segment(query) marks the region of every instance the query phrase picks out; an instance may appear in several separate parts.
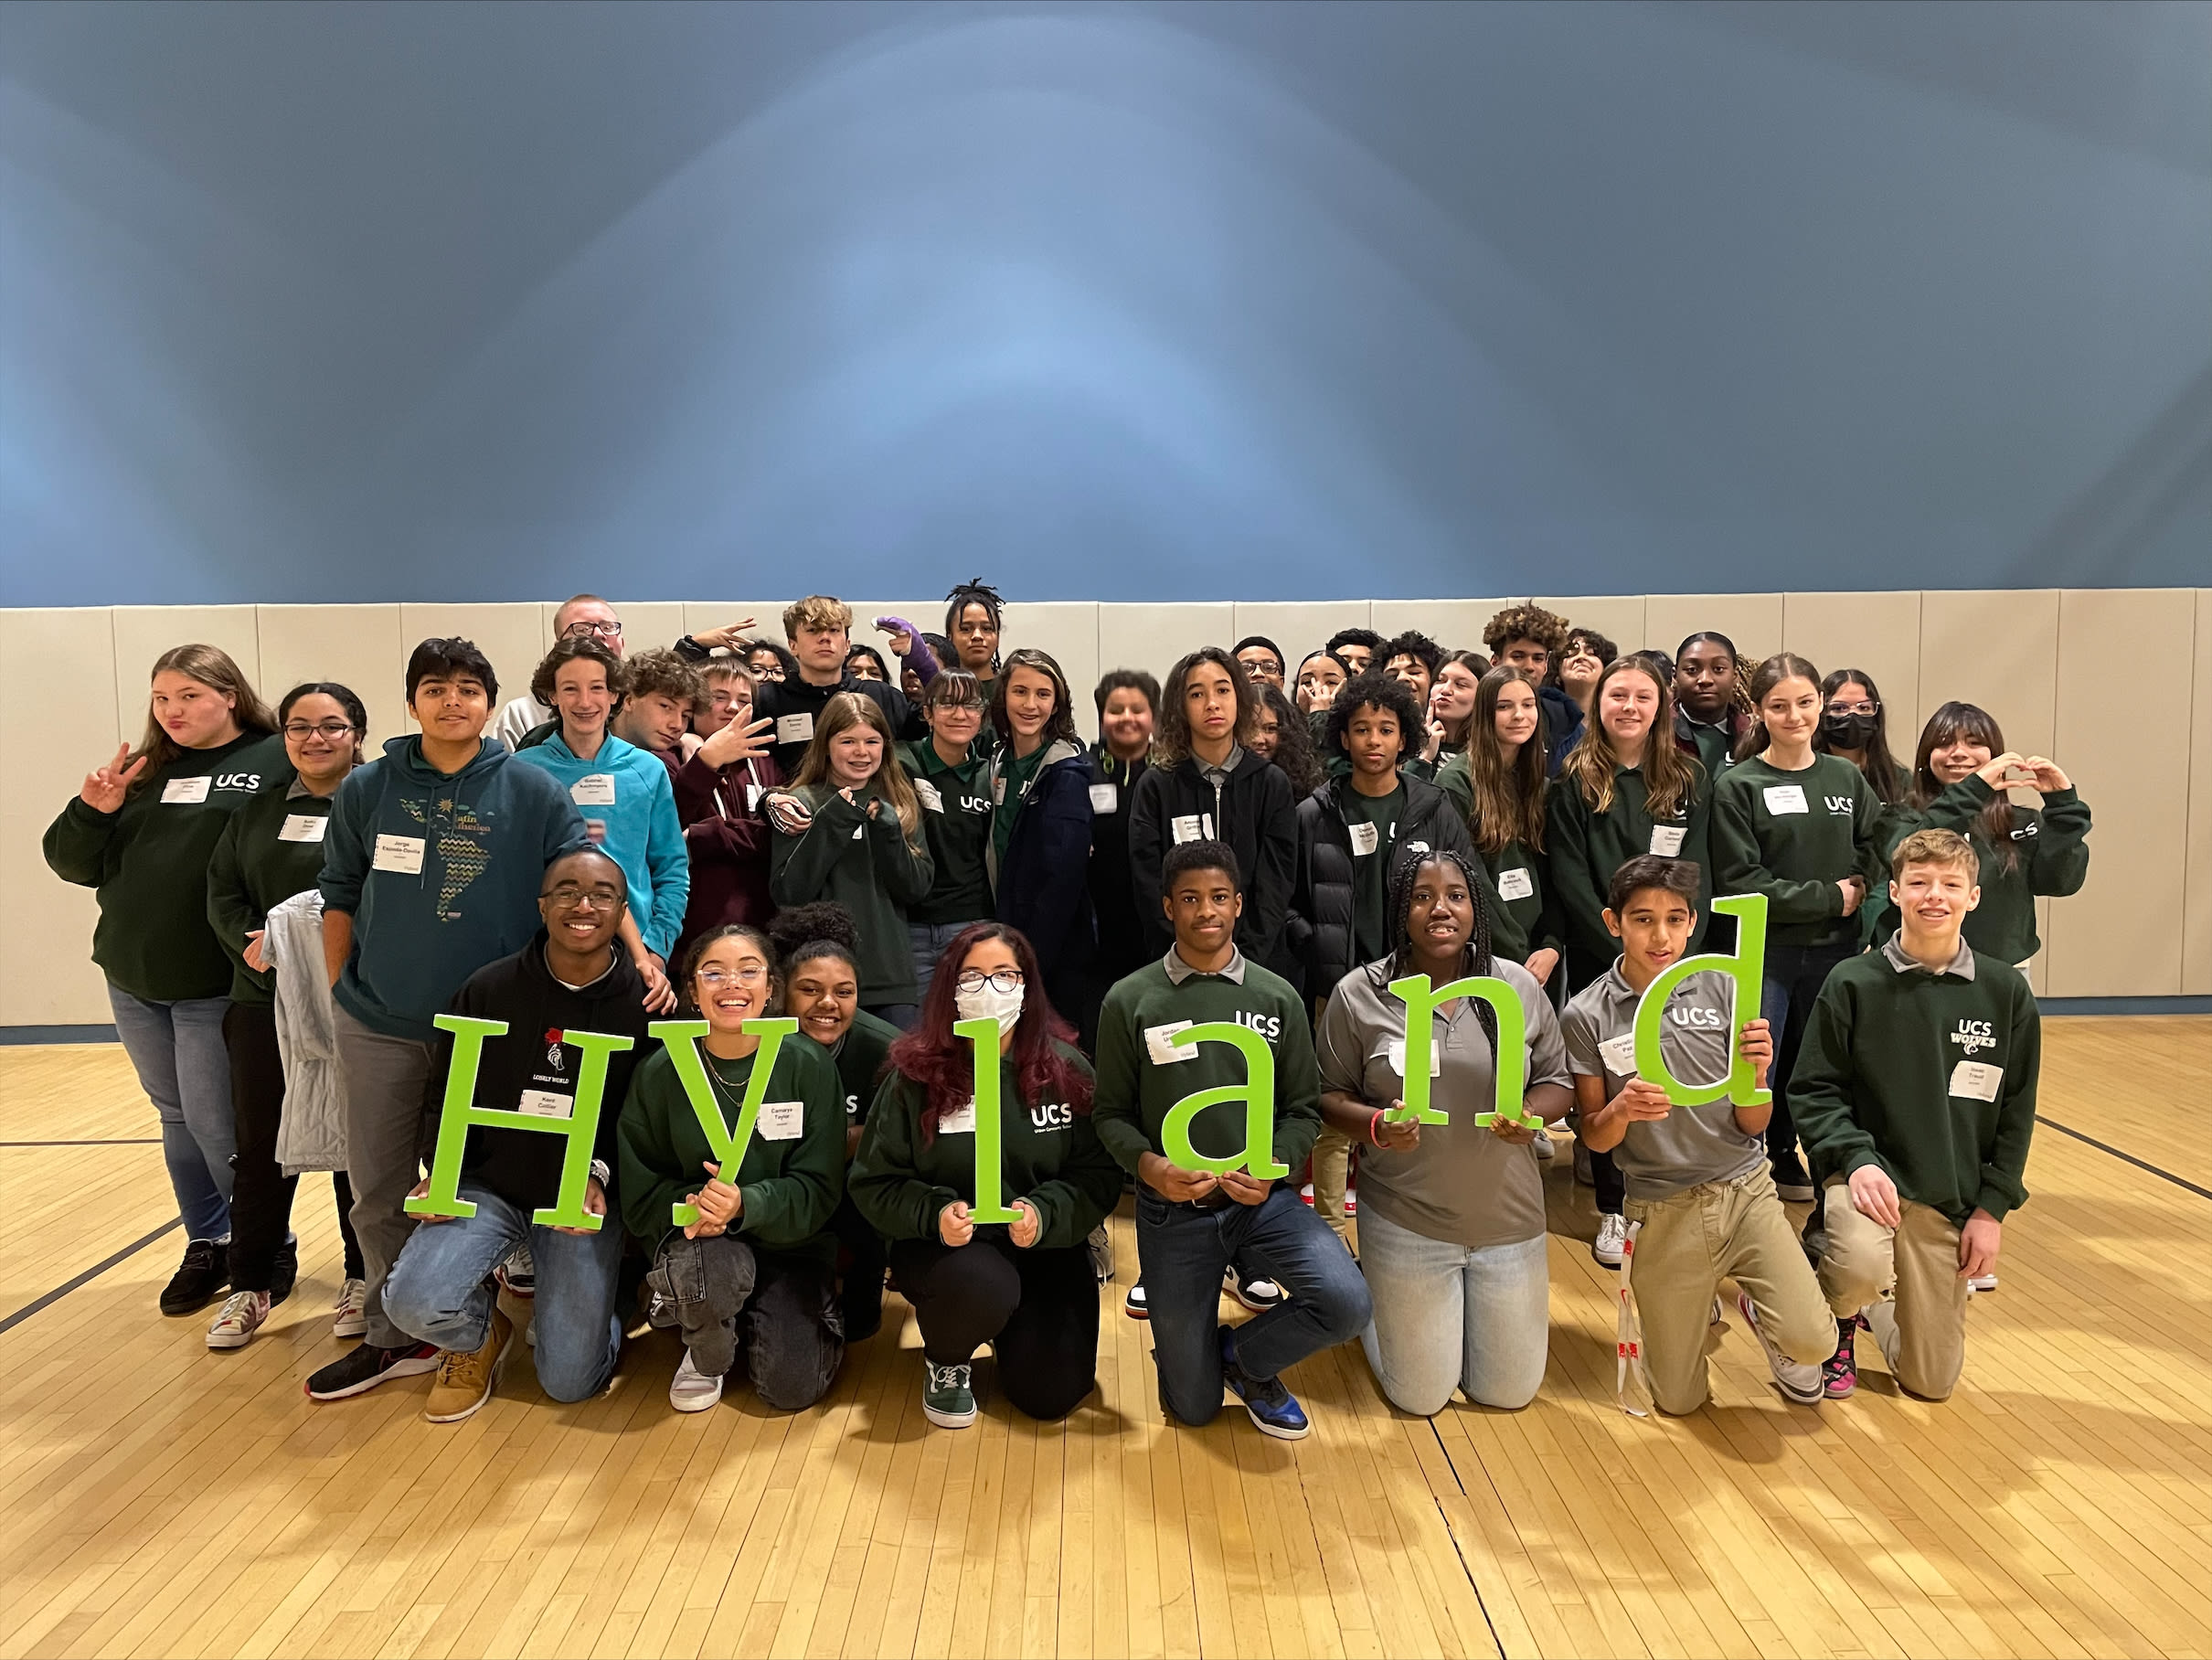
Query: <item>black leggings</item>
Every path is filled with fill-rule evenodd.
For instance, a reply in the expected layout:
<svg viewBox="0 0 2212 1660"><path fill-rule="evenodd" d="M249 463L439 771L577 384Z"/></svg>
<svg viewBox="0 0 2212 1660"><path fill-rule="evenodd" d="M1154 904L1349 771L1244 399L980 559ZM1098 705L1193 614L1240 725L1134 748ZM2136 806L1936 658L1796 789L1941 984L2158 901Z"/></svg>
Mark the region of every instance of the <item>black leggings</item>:
<svg viewBox="0 0 2212 1660"><path fill-rule="evenodd" d="M224 1013L223 1030L229 1063L236 1139L231 1238L227 1266L233 1290L271 1290L278 1252L289 1236L291 1213L300 1177L284 1176L275 1155L286 1086L272 1006L232 1003ZM346 1171L332 1173L347 1278L366 1279L361 1250L351 1222L352 1195Z"/></svg>
<svg viewBox="0 0 2212 1660"><path fill-rule="evenodd" d="M1001 1232L953 1249L932 1240L895 1241L888 1250L899 1288L915 1310L926 1357L938 1366L965 1364L987 1341L994 1346L999 1384L1010 1402L1031 1418L1050 1421L1066 1418L1095 1387L1099 1322L1099 1293L1087 1247L1019 1249Z"/></svg>

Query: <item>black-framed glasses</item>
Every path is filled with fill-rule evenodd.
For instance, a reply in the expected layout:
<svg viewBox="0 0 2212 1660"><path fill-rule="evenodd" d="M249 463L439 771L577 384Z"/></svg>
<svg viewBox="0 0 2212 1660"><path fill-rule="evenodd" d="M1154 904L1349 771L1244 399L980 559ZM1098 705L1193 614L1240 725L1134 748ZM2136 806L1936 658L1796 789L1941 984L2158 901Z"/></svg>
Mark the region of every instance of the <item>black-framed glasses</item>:
<svg viewBox="0 0 2212 1660"><path fill-rule="evenodd" d="M994 990L1003 995L1022 988L1025 977L1019 968L1005 968L987 974L973 969L962 970L955 978L956 989L972 994L982 990L986 984Z"/></svg>
<svg viewBox="0 0 2212 1660"><path fill-rule="evenodd" d="M564 882L541 892L541 897L558 909L571 910L580 908L588 901L596 909L616 908L625 903L623 896L611 886L602 885L587 888L578 884Z"/></svg>
<svg viewBox="0 0 2212 1660"><path fill-rule="evenodd" d="M334 718L312 724L303 721L287 722L282 729L284 738L295 741L303 741L312 735L316 735L334 742L340 740L353 732L355 729L349 721Z"/></svg>
<svg viewBox="0 0 2212 1660"><path fill-rule="evenodd" d="M619 621L578 620L566 625L562 631L563 638L581 638L592 635L610 639L620 638L622 633L622 627Z"/></svg>

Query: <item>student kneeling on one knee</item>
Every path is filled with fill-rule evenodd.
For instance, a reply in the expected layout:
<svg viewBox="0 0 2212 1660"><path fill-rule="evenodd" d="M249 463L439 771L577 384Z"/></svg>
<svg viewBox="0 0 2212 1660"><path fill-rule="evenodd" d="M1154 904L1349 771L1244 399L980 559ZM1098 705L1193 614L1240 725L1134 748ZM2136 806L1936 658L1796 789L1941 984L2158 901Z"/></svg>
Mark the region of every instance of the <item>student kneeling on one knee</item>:
<svg viewBox="0 0 2212 1660"><path fill-rule="evenodd" d="M1290 1440L1308 1433L1308 1419L1279 1375L1309 1354L1357 1335L1372 1315L1367 1289L1352 1257L1325 1227L1282 1182L1234 1169L1218 1176L1180 1168L1167 1158L1164 1127L1171 1107L1196 1091L1251 1085L1241 1053L1222 1040L1176 1048L1172 1036L1190 1025L1237 1022L1265 1040L1274 1059L1273 1161L1294 1170L1308 1155L1319 1125L1317 1067L1302 1000L1288 983L1241 955L1234 932L1242 907L1235 854L1222 842L1197 839L1174 846L1162 865L1162 905L1175 938L1164 958L1116 984L1101 1009L1094 1121L1106 1149L1138 1179L1137 1235L1164 1407L1177 1420L1202 1426L1219 1411L1224 1383L1237 1393L1262 1432ZM1240 1257L1269 1274L1286 1293L1285 1302L1234 1329L1218 1319L1224 1272ZM1190 1149L1207 1159L1230 1159L1247 1149L1247 1102L1222 1099L1200 1110L1189 1127Z"/></svg>
<svg viewBox="0 0 2212 1660"><path fill-rule="evenodd" d="M1962 924L1979 899L1977 857L1970 843L1951 830L1918 830L1893 851L1890 891L1900 930L1887 944L1837 967L1819 993L1792 1086L1802 1133L1826 1180L1823 1217L1828 1242L1819 1275L1839 1327L1828 1392L1845 1394L1856 1378L1854 1338L1863 1311L1900 1387L1923 1399L1946 1399L1962 1369L1969 1280L1994 1272L2004 1218L2027 1197L2023 1176L2034 1124L2040 1045L2038 1007L2023 976L2007 962L1973 951L1962 938ZM1877 1300L1894 1285L1894 1302Z"/></svg>

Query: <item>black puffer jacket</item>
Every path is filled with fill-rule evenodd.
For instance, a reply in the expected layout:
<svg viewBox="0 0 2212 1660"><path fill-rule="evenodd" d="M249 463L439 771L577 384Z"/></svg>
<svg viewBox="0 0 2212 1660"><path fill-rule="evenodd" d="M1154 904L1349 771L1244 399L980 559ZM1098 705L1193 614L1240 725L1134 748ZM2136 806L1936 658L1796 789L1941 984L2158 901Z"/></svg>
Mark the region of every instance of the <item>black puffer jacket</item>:
<svg viewBox="0 0 2212 1660"><path fill-rule="evenodd" d="M1243 750L1233 771L1219 792L1202 775L1194 758L1148 769L1137 782L1129 828L1129 848L1137 910L1153 932L1152 955L1164 955L1174 941L1161 904L1161 871L1165 854L1179 841L1209 837L1228 843L1238 860L1243 887L1243 910L1237 928L1237 942L1244 956L1281 974L1290 962L1284 933L1297 860L1297 825L1293 793L1285 773L1254 752Z"/></svg>
<svg viewBox="0 0 2212 1660"><path fill-rule="evenodd" d="M1362 964L1356 947L1355 855L1340 797L1353 787L1348 778L1326 782L1298 805L1299 851L1298 878L1289 933L1303 965L1305 989L1311 997L1325 998L1345 975ZM1467 829L1447 794L1433 785L1401 771L1407 799L1393 848L1377 853L1395 862L1396 851L1418 845L1425 850L1445 848L1458 852L1481 869Z"/></svg>

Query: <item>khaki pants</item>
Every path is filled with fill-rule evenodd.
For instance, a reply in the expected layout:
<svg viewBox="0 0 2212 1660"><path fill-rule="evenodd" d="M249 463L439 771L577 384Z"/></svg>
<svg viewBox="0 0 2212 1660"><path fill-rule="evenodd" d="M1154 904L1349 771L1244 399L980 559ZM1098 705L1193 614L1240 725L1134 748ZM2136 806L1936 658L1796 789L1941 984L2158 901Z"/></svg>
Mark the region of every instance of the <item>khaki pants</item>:
<svg viewBox="0 0 2212 1660"><path fill-rule="evenodd" d="M1947 1399L1962 1369L1968 1285L1959 1272L1960 1230L1936 1209L1900 1198L1900 1226L1891 1229L1857 1211L1844 1178L1834 1177L1825 1185L1824 1219L1828 1245L1819 1271L1830 1307L1840 1320L1864 1309L1897 1382L1910 1394L1932 1400ZM1894 1285L1895 1307L1884 1306L1877 1299Z"/></svg>
<svg viewBox="0 0 2212 1660"><path fill-rule="evenodd" d="M1346 1235L1345 1194L1348 1181L1351 1139L1345 1133L1324 1124L1318 1134L1312 1152L1312 1181L1314 1197L1314 1210L1341 1240Z"/></svg>
<svg viewBox="0 0 2212 1660"><path fill-rule="evenodd" d="M1632 1261L1632 1282L1654 1400L1663 1411L1680 1415L1696 1410L1708 1398L1707 1356L1716 1341L1709 1317L1720 1279L1732 1277L1750 1300L1768 1339L1792 1359L1813 1366L1829 1358L1836 1346L1836 1324L1763 1164L1733 1181L1706 1183L1661 1200L1627 1199L1622 1214L1632 1222L1643 1222Z"/></svg>

